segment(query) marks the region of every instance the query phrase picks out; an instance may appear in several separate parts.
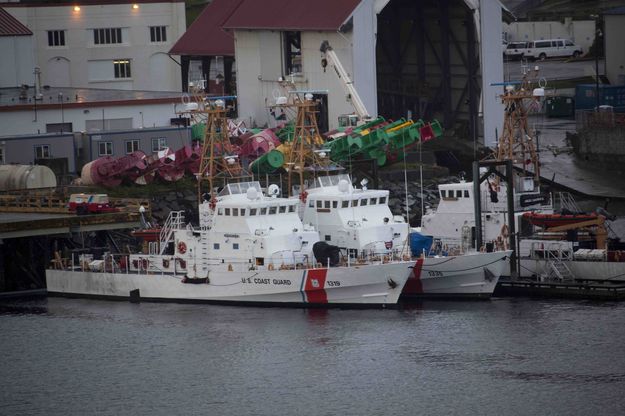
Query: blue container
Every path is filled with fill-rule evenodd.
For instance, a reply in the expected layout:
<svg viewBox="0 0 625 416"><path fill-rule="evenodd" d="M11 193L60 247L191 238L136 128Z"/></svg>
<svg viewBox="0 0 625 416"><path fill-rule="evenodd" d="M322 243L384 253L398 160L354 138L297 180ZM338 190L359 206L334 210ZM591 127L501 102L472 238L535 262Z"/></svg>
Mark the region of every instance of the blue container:
<svg viewBox="0 0 625 416"><path fill-rule="evenodd" d="M432 245L433 241L433 236L427 236L417 232L412 232L414 233L410 233L410 242L411 252L413 256L418 257L423 253L428 254Z"/></svg>
<svg viewBox="0 0 625 416"><path fill-rule="evenodd" d="M608 105L613 107L615 112L621 112L625 111L625 85L607 85L599 84L599 105ZM575 101L575 110L594 110L597 104L596 95L597 90L595 84L580 84L576 86Z"/></svg>

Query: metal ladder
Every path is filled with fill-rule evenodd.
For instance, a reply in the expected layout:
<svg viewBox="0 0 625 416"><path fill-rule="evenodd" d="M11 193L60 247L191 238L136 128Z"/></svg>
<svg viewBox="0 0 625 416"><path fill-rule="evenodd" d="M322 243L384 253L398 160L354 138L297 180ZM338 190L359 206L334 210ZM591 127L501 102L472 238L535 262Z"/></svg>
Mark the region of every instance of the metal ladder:
<svg viewBox="0 0 625 416"><path fill-rule="evenodd" d="M167 218L165 223L160 231L159 237L160 247L159 254L163 255L169 241L171 240L174 230L181 229L184 222L184 211L171 211Z"/></svg>
<svg viewBox="0 0 625 416"><path fill-rule="evenodd" d="M565 263L562 258L561 254L557 256L553 255L549 255L548 262L549 269L548 278L563 281L569 281L574 279L574 275L569 268Z"/></svg>
<svg viewBox="0 0 625 416"><path fill-rule="evenodd" d="M559 210L565 209L569 211L577 213L581 211L574 198L569 192L559 192L557 194L559 205Z"/></svg>

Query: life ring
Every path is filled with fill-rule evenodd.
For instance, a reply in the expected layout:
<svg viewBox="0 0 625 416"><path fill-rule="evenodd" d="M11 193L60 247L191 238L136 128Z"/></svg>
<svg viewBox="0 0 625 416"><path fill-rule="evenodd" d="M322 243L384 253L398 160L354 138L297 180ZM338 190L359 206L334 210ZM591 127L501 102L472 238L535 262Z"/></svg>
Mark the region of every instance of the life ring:
<svg viewBox="0 0 625 416"><path fill-rule="evenodd" d="M209 206L211 210L215 210L217 201L215 197L211 198L209 202Z"/></svg>
<svg viewBox="0 0 625 416"><path fill-rule="evenodd" d="M307 195L308 195L307 191L302 191L299 196L299 200L300 199L302 203L305 203L307 199Z"/></svg>
<svg viewBox="0 0 625 416"><path fill-rule="evenodd" d="M177 248L179 253L184 254L186 253L187 249L186 243L183 241L179 241Z"/></svg>
<svg viewBox="0 0 625 416"><path fill-rule="evenodd" d="M170 263L169 259L163 259L162 262L163 267L167 269L168 268L169 268Z"/></svg>

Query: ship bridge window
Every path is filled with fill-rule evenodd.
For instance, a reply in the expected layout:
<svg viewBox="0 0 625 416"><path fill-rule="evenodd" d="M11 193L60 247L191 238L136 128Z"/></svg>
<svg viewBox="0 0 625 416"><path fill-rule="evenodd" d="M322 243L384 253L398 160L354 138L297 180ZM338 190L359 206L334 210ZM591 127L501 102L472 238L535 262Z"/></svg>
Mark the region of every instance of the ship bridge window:
<svg viewBox="0 0 625 416"><path fill-rule="evenodd" d="M245 216L246 214L246 210L245 208L241 208L240 210L240 214L241 216Z"/></svg>
<svg viewBox="0 0 625 416"><path fill-rule="evenodd" d="M314 200L309 200L309 204L307 205L311 208L314 208Z"/></svg>
<svg viewBox="0 0 625 416"><path fill-rule="evenodd" d="M231 215L231 211L230 213L231 209L229 208L225 208L225 214L226 216L230 216Z"/></svg>
<svg viewBox="0 0 625 416"><path fill-rule="evenodd" d="M372 205L376 205L377 199L378 198L370 198L369 202L371 206Z"/></svg>
<svg viewBox="0 0 625 416"><path fill-rule="evenodd" d="M279 209L279 213L286 213L286 206L280 206Z"/></svg>
<svg viewBox="0 0 625 416"><path fill-rule="evenodd" d="M458 198L462 198L462 190L456 190L456 197Z"/></svg>
<svg viewBox="0 0 625 416"><path fill-rule="evenodd" d="M360 205L362 206L366 206L368 201L366 200L368 199L363 199L360 201Z"/></svg>
<svg viewBox="0 0 625 416"><path fill-rule="evenodd" d="M223 208L218 208L218 215L223 215Z"/></svg>
<svg viewBox="0 0 625 416"><path fill-rule="evenodd" d="M342 201L342 208L348 208L349 206L349 201L344 201L346 200Z"/></svg>
<svg viewBox="0 0 625 416"><path fill-rule="evenodd" d="M386 197L380 197L379 202L379 204L386 204Z"/></svg>
<svg viewBox="0 0 625 416"><path fill-rule="evenodd" d="M238 250L239 248L239 243L233 243L233 248L234 250Z"/></svg>
<svg viewBox="0 0 625 416"><path fill-rule="evenodd" d="M440 190L440 194L441 198L446 198L447 194L446 196L446 190Z"/></svg>
<svg viewBox="0 0 625 416"><path fill-rule="evenodd" d="M316 203L317 208L322 208L322 201L318 200Z"/></svg>
<svg viewBox="0 0 625 416"><path fill-rule="evenodd" d="M275 215L277 211L277 207L275 206L271 206L273 207L269 207L269 215Z"/></svg>
<svg viewBox="0 0 625 416"><path fill-rule="evenodd" d="M233 208L232 211L232 215L234 216L238 216L239 212L238 208Z"/></svg>
<svg viewBox="0 0 625 416"><path fill-rule="evenodd" d="M249 215L252 216L256 216L257 210L256 208L250 208L250 210Z"/></svg>
<svg viewBox="0 0 625 416"><path fill-rule="evenodd" d="M331 205L331 201L324 201L324 208L329 209Z"/></svg>
<svg viewBox="0 0 625 416"><path fill-rule="evenodd" d="M268 208L265 207L261 208L260 213L260 215L266 215L267 213L267 209Z"/></svg>
<svg viewBox="0 0 625 416"><path fill-rule="evenodd" d="M289 207L289 211L290 213L294 213L295 211L295 205L290 205Z"/></svg>
<svg viewBox="0 0 625 416"><path fill-rule="evenodd" d="M469 198L469 192L468 190L464 190L464 196L465 198Z"/></svg>
<svg viewBox="0 0 625 416"><path fill-rule="evenodd" d="M352 205L350 206L354 207L357 207L358 205L358 199L354 199L353 201L352 199Z"/></svg>
<svg viewBox="0 0 625 416"><path fill-rule="evenodd" d="M332 208L336 209L338 206L338 201L332 201Z"/></svg>

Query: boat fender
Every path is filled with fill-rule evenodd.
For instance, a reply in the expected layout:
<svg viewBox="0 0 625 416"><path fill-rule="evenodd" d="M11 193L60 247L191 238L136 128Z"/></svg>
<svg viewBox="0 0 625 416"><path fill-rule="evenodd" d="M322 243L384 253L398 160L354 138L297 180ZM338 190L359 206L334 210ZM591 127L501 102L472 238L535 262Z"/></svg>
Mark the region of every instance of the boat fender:
<svg viewBox="0 0 625 416"><path fill-rule="evenodd" d="M391 289L395 289L398 285L397 284L392 278L389 278L387 282L389 286Z"/></svg>
<svg viewBox="0 0 625 416"><path fill-rule="evenodd" d="M164 268L169 268L170 262L168 259L163 259L162 262Z"/></svg>
<svg viewBox="0 0 625 416"><path fill-rule="evenodd" d="M233 271L233 267L232 264L228 264L228 271Z"/></svg>
<svg viewBox="0 0 625 416"><path fill-rule="evenodd" d="M185 260L181 258L177 258L176 260L178 261L180 266L182 269L186 269L186 264Z"/></svg>
<svg viewBox="0 0 625 416"><path fill-rule="evenodd" d="M143 269L146 270L148 269L149 264L148 259L145 258L141 260L141 264Z"/></svg>
<svg viewBox="0 0 625 416"><path fill-rule="evenodd" d="M179 253L184 254L186 253L187 249L186 243L183 241L179 241L177 248Z"/></svg>
<svg viewBox="0 0 625 416"><path fill-rule="evenodd" d="M389 256L384 256L383 258L383 262L386 263L388 263L390 260Z"/></svg>
<svg viewBox="0 0 625 416"><path fill-rule="evenodd" d="M271 262L268 266L268 270L274 270L273 262L272 264Z"/></svg>
<svg viewBox="0 0 625 416"><path fill-rule="evenodd" d="M133 259L132 262L133 267L136 269L139 267L139 263L137 259Z"/></svg>

